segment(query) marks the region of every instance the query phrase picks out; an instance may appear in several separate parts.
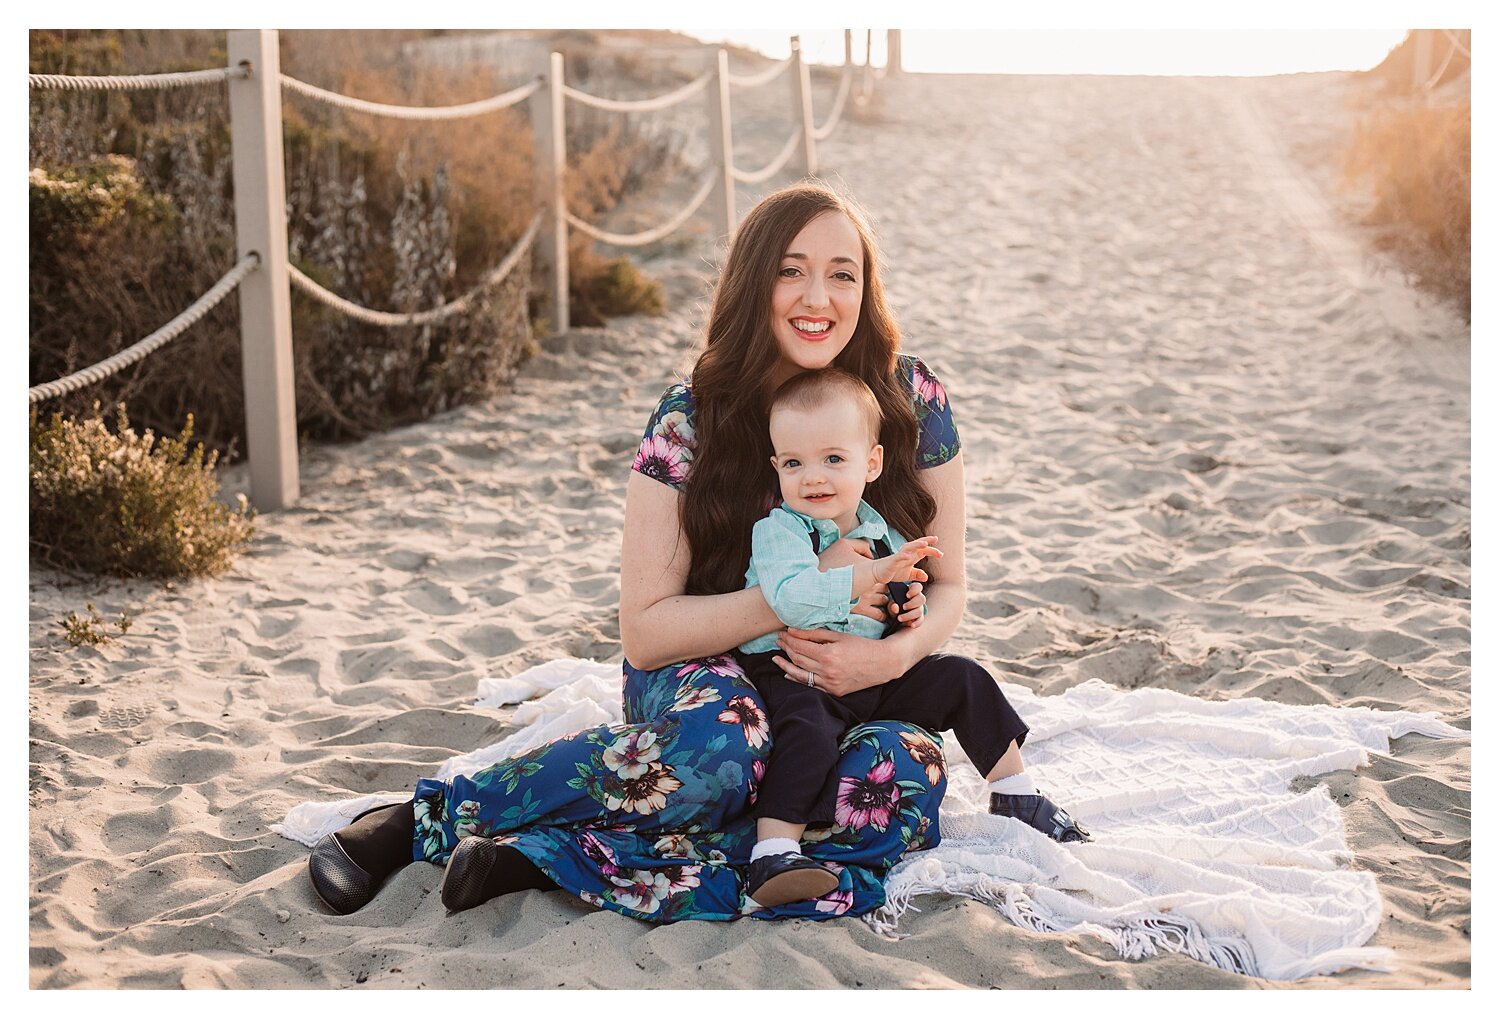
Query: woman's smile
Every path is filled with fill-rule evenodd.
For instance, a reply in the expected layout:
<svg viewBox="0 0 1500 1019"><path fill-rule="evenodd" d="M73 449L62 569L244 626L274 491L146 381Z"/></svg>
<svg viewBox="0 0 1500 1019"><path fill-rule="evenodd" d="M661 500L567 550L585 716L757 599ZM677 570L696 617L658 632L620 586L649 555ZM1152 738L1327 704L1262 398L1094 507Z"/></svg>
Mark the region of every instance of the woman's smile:
<svg viewBox="0 0 1500 1019"><path fill-rule="evenodd" d="M833 321L827 318L799 317L793 319L791 323L793 329L801 339L811 342L820 342L828 339L832 334Z"/></svg>
<svg viewBox="0 0 1500 1019"><path fill-rule="evenodd" d="M780 356L772 380L772 388L801 371L830 366L849 343L860 315L864 285L864 251L860 236L850 219L841 213L829 211L812 219L790 242L782 258L773 290L771 323Z"/></svg>

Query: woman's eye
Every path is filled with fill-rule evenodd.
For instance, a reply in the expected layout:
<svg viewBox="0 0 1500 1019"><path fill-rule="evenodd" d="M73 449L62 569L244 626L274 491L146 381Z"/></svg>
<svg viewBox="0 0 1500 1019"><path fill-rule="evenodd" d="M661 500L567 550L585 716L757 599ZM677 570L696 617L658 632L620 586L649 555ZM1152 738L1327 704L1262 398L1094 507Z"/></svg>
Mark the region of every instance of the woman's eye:
<svg viewBox="0 0 1500 1019"><path fill-rule="evenodd" d="M793 266L782 267L780 271L780 275L785 278L791 278L791 275L800 274L800 268Z"/></svg>
<svg viewBox="0 0 1500 1019"><path fill-rule="evenodd" d="M844 270L835 274L835 278L848 282L855 282L855 278L851 272Z"/></svg>

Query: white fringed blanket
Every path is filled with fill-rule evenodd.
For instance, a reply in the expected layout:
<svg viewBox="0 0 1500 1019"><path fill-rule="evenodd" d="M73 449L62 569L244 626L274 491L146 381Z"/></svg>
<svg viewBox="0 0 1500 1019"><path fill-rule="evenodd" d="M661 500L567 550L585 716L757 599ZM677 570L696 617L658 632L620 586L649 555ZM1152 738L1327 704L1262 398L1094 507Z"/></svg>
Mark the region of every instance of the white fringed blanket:
<svg viewBox="0 0 1500 1019"><path fill-rule="evenodd" d="M1049 698L1008 683L1002 689L1032 729L1025 748L1029 774L1094 832L1094 843L1061 846L1017 821L988 816L982 780L951 735L945 741L950 786L942 810L943 841L937 849L908 855L887 877L888 905L865 919L877 930L896 937L899 920L919 894L945 892L987 901L1012 921L1028 929L1092 934L1131 959L1171 950L1235 972L1284 981L1353 967L1390 969L1390 949L1364 947L1378 926L1382 908L1373 875L1351 869L1341 812L1322 785L1294 793L1293 779L1363 766L1370 751L1388 752L1390 739L1413 732L1433 737L1467 737L1467 733L1424 713L1291 705L1246 698L1218 703L1151 688L1124 692L1095 679ZM498 744L446 761L437 776L468 773L567 733L620 718L619 665L564 659L533 668L511 679L481 679L477 707L521 702L512 719L523 728ZM366 807L411 795L409 791L297 806L275 832L309 845Z"/></svg>

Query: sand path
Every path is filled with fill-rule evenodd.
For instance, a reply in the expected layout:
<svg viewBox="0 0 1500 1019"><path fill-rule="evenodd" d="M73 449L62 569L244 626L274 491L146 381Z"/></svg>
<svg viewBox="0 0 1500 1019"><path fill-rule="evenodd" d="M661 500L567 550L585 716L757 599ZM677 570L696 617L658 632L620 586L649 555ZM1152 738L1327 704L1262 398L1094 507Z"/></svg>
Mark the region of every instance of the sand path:
<svg viewBox="0 0 1500 1019"><path fill-rule="evenodd" d="M1362 257L1299 161L1344 123L1331 77L1268 80L916 77L889 85L875 120L849 120L820 148L825 172L844 180L875 216L907 345L944 378L958 413L969 477L970 614L951 645L1048 694L1095 675L1123 686L1158 685L1199 695L1437 710L1463 728L1470 723L1468 329ZM468 709L478 679L561 656L618 658L617 570L625 472L650 406L693 348L711 263L707 248L689 238L652 262L674 297L667 317L623 320L552 343L502 398L348 446L306 450L301 504L261 519L253 548L227 577L165 589L149 583L81 583L44 571L31 575L31 978L33 986L736 987L1222 987L1268 985L1173 956L1125 964L1095 940L1018 931L986 905L932 896L898 942L881 939L860 922L647 926L558 894L525 893L449 918L436 899L437 867L407 867L366 910L344 919L323 913L305 880L305 850L265 829L298 801L407 787L418 772L507 732L504 712ZM1399 970L1310 979L1297 986L1467 986L1470 962L1469 747L1410 736L1362 771L1323 776L1344 808L1357 866L1375 872L1390 914L1374 941L1399 952ZM67 648L54 621L87 602L136 617L129 638L98 648ZM782 111L750 104L736 130L749 167L771 156ZM742 192L744 209L770 184Z"/></svg>

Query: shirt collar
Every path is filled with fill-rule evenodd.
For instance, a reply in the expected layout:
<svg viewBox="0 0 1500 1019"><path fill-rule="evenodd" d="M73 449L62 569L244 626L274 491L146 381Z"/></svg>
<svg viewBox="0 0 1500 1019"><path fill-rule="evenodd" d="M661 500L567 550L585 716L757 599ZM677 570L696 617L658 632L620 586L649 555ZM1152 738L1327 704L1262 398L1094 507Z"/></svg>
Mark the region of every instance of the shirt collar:
<svg viewBox="0 0 1500 1019"><path fill-rule="evenodd" d="M881 515L864 500L860 500L856 509L856 526L844 537L889 540L888 525ZM828 519L813 518L790 508L783 503L781 508L800 519L817 532L824 547L840 537L836 523Z"/></svg>

